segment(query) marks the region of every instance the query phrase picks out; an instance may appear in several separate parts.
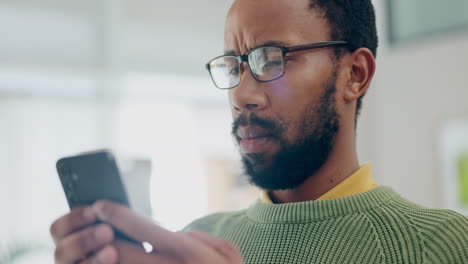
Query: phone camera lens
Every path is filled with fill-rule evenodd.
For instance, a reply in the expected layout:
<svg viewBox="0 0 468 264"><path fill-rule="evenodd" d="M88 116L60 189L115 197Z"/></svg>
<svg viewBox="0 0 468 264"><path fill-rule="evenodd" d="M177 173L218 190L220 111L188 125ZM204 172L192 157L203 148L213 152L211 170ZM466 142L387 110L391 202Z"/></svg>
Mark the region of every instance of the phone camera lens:
<svg viewBox="0 0 468 264"><path fill-rule="evenodd" d="M74 204L79 203L79 199L76 197L74 196L69 199L74 203Z"/></svg>
<svg viewBox="0 0 468 264"><path fill-rule="evenodd" d="M70 191L68 194L68 198L70 202L76 205L80 201L78 197L77 197L73 191Z"/></svg>
<svg viewBox="0 0 468 264"><path fill-rule="evenodd" d="M61 175L65 176L70 174L70 169L68 167L64 166L60 166L59 169Z"/></svg>
<svg viewBox="0 0 468 264"><path fill-rule="evenodd" d="M76 182L77 181L79 180L79 176L76 174L72 174L72 180Z"/></svg>

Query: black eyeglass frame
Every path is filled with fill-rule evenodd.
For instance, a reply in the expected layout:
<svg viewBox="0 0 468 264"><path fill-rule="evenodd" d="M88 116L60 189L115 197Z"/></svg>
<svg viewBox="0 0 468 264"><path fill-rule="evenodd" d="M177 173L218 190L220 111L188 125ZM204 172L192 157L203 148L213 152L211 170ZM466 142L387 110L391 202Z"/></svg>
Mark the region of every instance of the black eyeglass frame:
<svg viewBox="0 0 468 264"><path fill-rule="evenodd" d="M284 76L285 72L284 68L281 75L273 79L269 80L259 80L253 72L248 61L249 54L260 48L267 48L269 47L280 48L282 52L283 62L284 65L284 57L287 53L294 52L316 49L325 47L336 46L346 46L350 43L346 41L322 41L324 42L319 42L290 46L261 46L253 49L246 53L242 55L223 55L216 57L211 60L206 64L206 68L210 74L210 76L213 82L218 89L225 90L232 89L238 86L240 82L236 85L228 88L220 88L216 83L211 72L211 68L210 66L211 62L223 57L235 57L239 62L239 68L243 61L248 65L250 73L254 77L256 81L265 83L266 82L270 82L279 79Z"/></svg>

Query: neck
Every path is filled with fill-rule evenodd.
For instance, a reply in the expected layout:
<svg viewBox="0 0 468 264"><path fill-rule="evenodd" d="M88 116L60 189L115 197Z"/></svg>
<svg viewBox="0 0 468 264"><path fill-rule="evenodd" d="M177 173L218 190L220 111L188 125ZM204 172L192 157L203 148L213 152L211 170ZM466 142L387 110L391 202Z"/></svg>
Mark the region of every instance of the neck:
<svg viewBox="0 0 468 264"><path fill-rule="evenodd" d="M315 200L327 192L350 176L360 168L356 151L355 134L353 127L351 134L344 126L335 137L333 148L328 159L322 167L307 179L304 183L293 189L289 190L274 190L269 193L271 200L275 203L289 203Z"/></svg>

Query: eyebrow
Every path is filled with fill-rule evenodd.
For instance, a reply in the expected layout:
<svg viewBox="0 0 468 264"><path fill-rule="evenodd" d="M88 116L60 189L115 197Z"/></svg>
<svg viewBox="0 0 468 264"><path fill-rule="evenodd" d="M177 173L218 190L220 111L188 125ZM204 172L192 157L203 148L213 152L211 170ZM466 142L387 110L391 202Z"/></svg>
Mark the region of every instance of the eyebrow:
<svg viewBox="0 0 468 264"><path fill-rule="evenodd" d="M271 41L267 41L263 43L262 44L255 47L256 48L270 46L287 46L285 42L272 40ZM234 56L238 54L233 50L225 50L224 53L225 56Z"/></svg>

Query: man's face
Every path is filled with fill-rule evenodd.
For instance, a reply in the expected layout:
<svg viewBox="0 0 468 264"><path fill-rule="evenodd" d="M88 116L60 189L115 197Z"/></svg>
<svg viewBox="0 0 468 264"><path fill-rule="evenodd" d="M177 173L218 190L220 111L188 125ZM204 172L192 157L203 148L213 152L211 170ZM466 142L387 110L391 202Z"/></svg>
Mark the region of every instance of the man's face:
<svg viewBox="0 0 468 264"><path fill-rule="evenodd" d="M336 63L333 58L333 49L319 49L310 51L289 53L286 55L285 76L272 82L262 83L255 81L245 64L241 82L236 88L229 90L229 100L234 121L232 133L239 144L245 170L253 184L265 189L276 190L293 188L301 184L325 163L332 148L334 138L339 128L339 116L336 110L335 88L336 78ZM308 9L309 0L282 1L276 0L236 0L227 17L225 33L225 51L233 51L237 54L244 54L254 48L272 41L284 43L284 45L296 45L329 40L329 26L317 13Z"/></svg>

